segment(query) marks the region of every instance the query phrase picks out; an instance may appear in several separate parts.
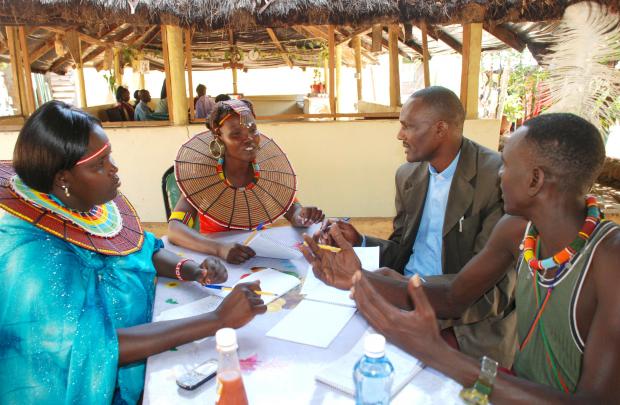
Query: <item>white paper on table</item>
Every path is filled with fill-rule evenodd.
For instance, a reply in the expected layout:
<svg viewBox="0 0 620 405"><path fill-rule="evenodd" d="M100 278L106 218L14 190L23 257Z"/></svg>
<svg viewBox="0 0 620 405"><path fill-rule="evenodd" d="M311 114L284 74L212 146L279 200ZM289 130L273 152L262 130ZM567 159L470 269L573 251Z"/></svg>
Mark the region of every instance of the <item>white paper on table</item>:
<svg viewBox="0 0 620 405"><path fill-rule="evenodd" d="M350 293L348 290L342 290L326 285L315 277L311 267L309 266L304 283L300 292L305 298L310 300L330 303L338 305L343 305L351 307L356 307L355 301L349 297ZM376 270L379 266L379 247L355 247L354 250L362 264L362 268L369 270Z"/></svg>
<svg viewBox="0 0 620 405"><path fill-rule="evenodd" d="M288 246L285 241L274 238L270 236L262 231L250 236L250 240L245 244L255 252L257 256L280 259L297 259L303 256L301 252L293 246Z"/></svg>
<svg viewBox="0 0 620 405"><path fill-rule="evenodd" d="M211 295L204 298L185 305L179 305L171 309L161 312L158 317L157 315L153 321L163 321L179 319L200 315L213 311L218 307L223 300L222 298L214 295Z"/></svg>
<svg viewBox="0 0 620 405"><path fill-rule="evenodd" d="M241 283L250 283L256 280L260 280L260 290L275 294L273 295L260 295L266 305L268 304L286 293L300 284L300 280L297 277L269 268L263 270L253 273L246 277L238 281L235 285ZM230 291L215 290L214 288L213 293L219 296L224 297L228 295Z"/></svg>
<svg viewBox="0 0 620 405"><path fill-rule="evenodd" d="M307 300L302 300L295 308L270 330L267 332L266 336L299 343L325 348L327 348L349 321L357 309L348 307Z"/></svg>

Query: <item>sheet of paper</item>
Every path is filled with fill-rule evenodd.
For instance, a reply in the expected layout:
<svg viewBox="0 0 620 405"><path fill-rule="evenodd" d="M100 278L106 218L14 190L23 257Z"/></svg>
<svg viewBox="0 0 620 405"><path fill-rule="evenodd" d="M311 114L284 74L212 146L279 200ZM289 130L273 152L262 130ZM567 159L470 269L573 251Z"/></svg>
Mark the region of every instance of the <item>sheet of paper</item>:
<svg viewBox="0 0 620 405"><path fill-rule="evenodd" d="M267 332L266 336L299 343L318 347L327 348L349 321L357 309L348 307L329 304L315 301L303 300L292 311L270 330Z"/></svg>
<svg viewBox="0 0 620 405"><path fill-rule="evenodd" d="M295 246L295 244L288 245L286 240L274 237L260 231L253 236L247 244L247 246L254 250L257 256L278 259L298 259L302 257L302 253Z"/></svg>
<svg viewBox="0 0 620 405"><path fill-rule="evenodd" d="M342 290L326 285L315 277L310 265L309 266L304 283L300 292L307 299L316 301L332 303L332 304L356 307L355 301L349 298L349 290ZM369 270L376 270L379 266L379 247L355 247L354 250L362 264L362 268Z"/></svg>
<svg viewBox="0 0 620 405"><path fill-rule="evenodd" d="M283 295L300 284L300 280L297 277L269 268L263 270L250 274L250 275L239 280L235 285L241 283L252 282L256 280L260 280L260 287L261 291L272 293L274 295L262 295L261 297L266 305ZM228 291L217 290L213 289L213 294L223 297L227 296L230 292Z"/></svg>
<svg viewBox="0 0 620 405"><path fill-rule="evenodd" d="M180 305L166 311L162 311L160 315L155 317L154 321L163 321L179 319L203 314L215 310L223 300L221 297L211 295L204 298L185 305Z"/></svg>

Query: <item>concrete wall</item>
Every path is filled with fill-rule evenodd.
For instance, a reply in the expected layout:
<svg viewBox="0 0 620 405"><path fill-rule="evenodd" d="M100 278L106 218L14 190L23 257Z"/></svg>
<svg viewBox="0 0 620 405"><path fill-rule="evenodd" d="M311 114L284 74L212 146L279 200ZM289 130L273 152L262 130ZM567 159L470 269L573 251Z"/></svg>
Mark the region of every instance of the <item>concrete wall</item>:
<svg viewBox="0 0 620 405"><path fill-rule="evenodd" d="M298 174L299 198L305 204L319 206L330 216L373 217L389 217L394 215L394 174L397 167L404 162L404 153L401 143L395 138L400 125L397 120L368 120L364 121L259 123L260 129L275 140L287 154ZM123 192L135 206L143 221L158 222L165 220L161 187L161 176L174 160L178 147L191 136L203 130L203 125L140 128L111 128L105 129L113 145L113 156L119 166ZM465 134L476 141L496 150L498 145L499 120L472 120L465 123ZM11 159L14 145L17 136L17 132L0 132L0 159Z"/></svg>

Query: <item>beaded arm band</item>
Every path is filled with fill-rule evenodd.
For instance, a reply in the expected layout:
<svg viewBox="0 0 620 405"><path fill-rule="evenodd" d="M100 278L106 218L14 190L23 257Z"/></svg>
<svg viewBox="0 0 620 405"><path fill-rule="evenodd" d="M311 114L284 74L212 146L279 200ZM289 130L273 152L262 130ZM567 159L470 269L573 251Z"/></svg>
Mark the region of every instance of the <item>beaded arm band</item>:
<svg viewBox="0 0 620 405"><path fill-rule="evenodd" d="M181 271L183 264L184 264L191 259L184 258L186 259L184 259L180 260L177 264L175 268L175 274L177 279L181 281L186 281L188 280L184 280L181 275Z"/></svg>
<svg viewBox="0 0 620 405"><path fill-rule="evenodd" d="M181 222L186 225L190 228L193 228L194 224L194 219L192 215L191 216L189 212L179 211L176 211L172 212L168 220L169 221L175 220Z"/></svg>

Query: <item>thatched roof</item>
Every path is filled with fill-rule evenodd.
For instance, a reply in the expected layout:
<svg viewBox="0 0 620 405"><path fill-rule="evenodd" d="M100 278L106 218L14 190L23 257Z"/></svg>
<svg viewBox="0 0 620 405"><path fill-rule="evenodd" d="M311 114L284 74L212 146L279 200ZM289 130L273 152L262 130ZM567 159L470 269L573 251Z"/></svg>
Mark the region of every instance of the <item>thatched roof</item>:
<svg viewBox="0 0 620 405"><path fill-rule="evenodd" d="M297 25L346 25L357 26L372 23L424 21L434 24L447 24L467 22L482 22L497 23L527 21L539 21L559 18L567 6L578 1L572 0L358 0L139 0L135 14L130 14L129 0L0 0L0 23L11 24L73 24L77 21L84 23L130 23L140 25L168 23L208 30L227 28L243 30L253 26L283 27ZM609 5L618 10L618 0L598 0L597 2Z"/></svg>
<svg viewBox="0 0 620 405"><path fill-rule="evenodd" d="M158 23L177 24L192 30L193 68L197 70L222 69L229 60L232 45L246 69L280 66L318 67L325 52L328 24L335 24L336 43L346 44L356 33L362 36L363 63L375 63L377 54L371 51L371 28L373 24L402 23L399 39L399 54L410 59L419 58L421 53L420 21L424 21L428 27L430 56L462 50L462 22L479 21L484 22L483 51L511 47L521 51L527 46L535 56L545 52L550 34L558 23L554 21L528 22L559 18L567 5L576 1L532 0L433 0L145 0L139 0L135 14L130 14L129 0L0 0L0 24L11 25L19 24L28 25L27 38L32 71L64 73L74 63L70 55L58 56L54 49L54 40L70 29L78 30L82 42L82 56L87 66L103 67L113 47L141 51L154 69L163 69L161 37ZM344 64L353 64L353 51L345 45L343 54ZM0 37L0 60L9 60L8 50ZM602 0L613 10L617 10L618 1ZM381 48L385 51L387 47L387 32L383 32Z"/></svg>

